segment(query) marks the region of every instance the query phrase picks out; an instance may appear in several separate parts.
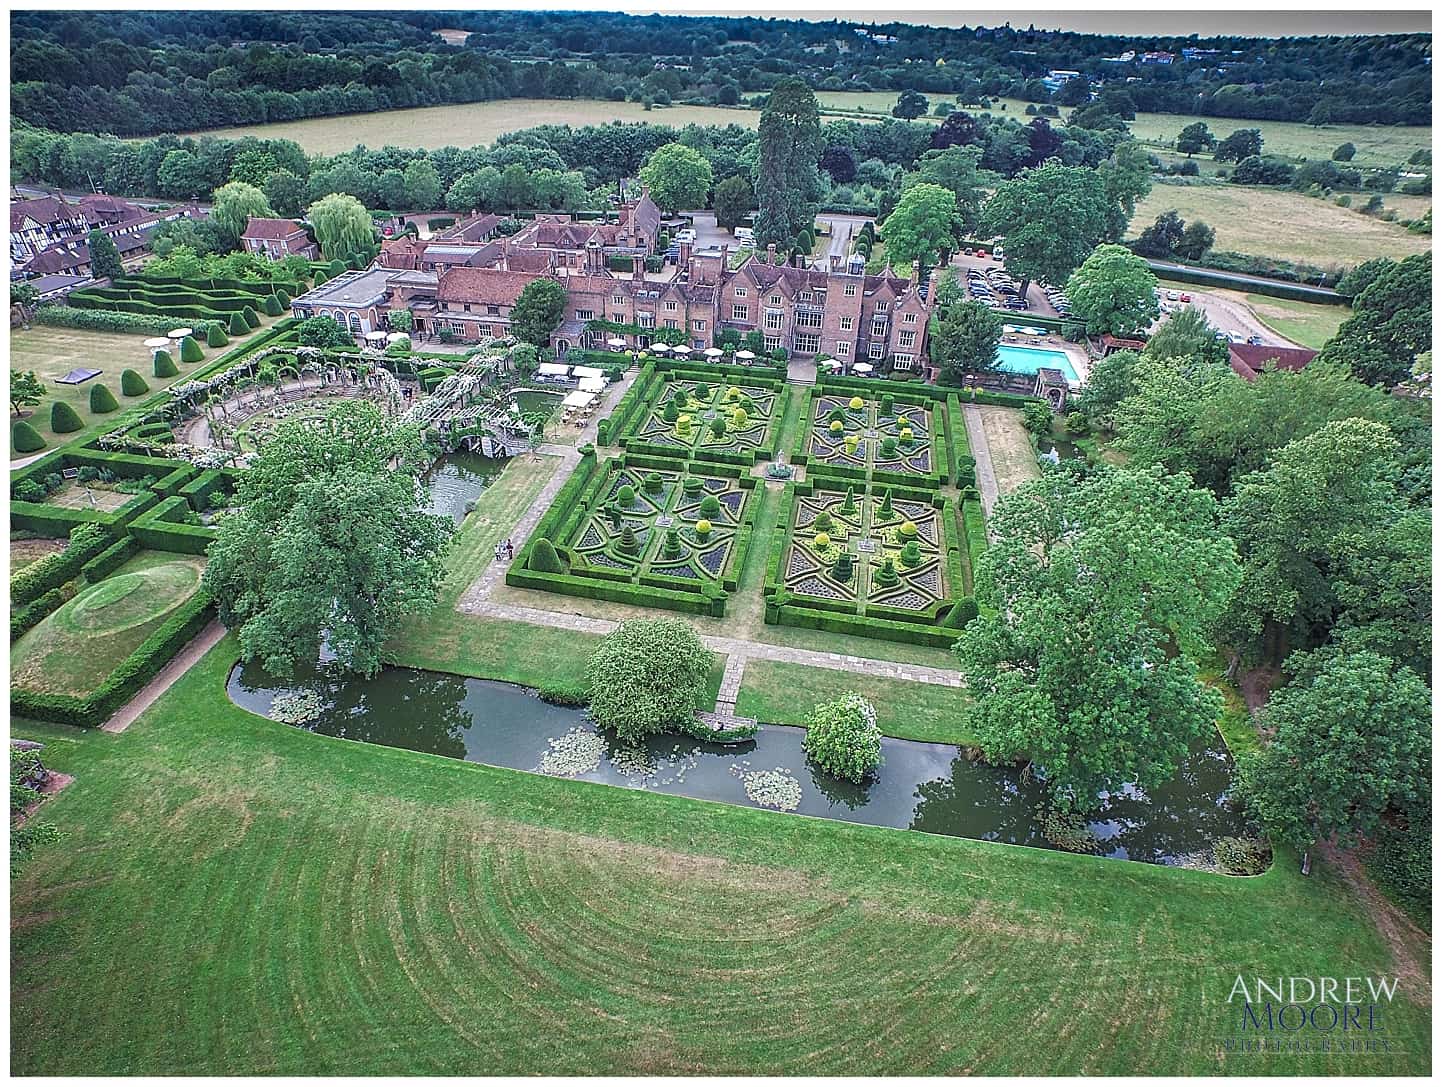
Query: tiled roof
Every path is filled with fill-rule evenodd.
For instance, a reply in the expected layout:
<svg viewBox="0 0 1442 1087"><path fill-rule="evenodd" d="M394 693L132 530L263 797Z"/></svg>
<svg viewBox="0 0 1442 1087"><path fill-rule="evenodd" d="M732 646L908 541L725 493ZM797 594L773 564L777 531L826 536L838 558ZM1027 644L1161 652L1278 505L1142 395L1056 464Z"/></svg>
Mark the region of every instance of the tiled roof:
<svg viewBox="0 0 1442 1087"><path fill-rule="evenodd" d="M251 217L242 236L247 239L264 240L283 240L296 233L304 231L301 225L293 220L287 219Z"/></svg>
<svg viewBox="0 0 1442 1087"><path fill-rule="evenodd" d="M440 276L437 298L442 301L477 302L490 305L513 305L526 285L542 277L534 274L486 268L463 268L450 269Z"/></svg>
<svg viewBox="0 0 1442 1087"><path fill-rule="evenodd" d="M1229 345L1229 353L1233 371L1250 381L1271 362L1278 370L1299 371L1309 364L1319 352L1303 348L1285 348L1273 346L1234 343Z"/></svg>
<svg viewBox="0 0 1442 1087"><path fill-rule="evenodd" d="M42 225L83 216L81 209L60 197L48 196L11 202L10 220L12 231L21 229L25 220L29 218Z"/></svg>

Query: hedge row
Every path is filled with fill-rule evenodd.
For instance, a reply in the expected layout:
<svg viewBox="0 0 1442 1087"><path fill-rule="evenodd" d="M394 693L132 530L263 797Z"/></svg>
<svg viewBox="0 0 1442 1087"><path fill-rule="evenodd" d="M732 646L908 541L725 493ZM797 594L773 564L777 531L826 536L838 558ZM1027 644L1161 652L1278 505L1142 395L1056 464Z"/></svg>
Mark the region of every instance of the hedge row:
<svg viewBox="0 0 1442 1087"><path fill-rule="evenodd" d="M725 591L717 588L714 595L623 583L615 583L567 574L542 573L524 568L518 563L513 563L507 572L506 581L508 585L583 597L718 617L724 616L726 597Z"/></svg>
<svg viewBox="0 0 1442 1087"><path fill-rule="evenodd" d="M1152 261L1148 261L1149 266L1157 275L1167 279L1209 287L1217 287L1291 300L1344 306L1348 304L1346 297L1331 290L1295 283L1231 274L1223 271Z"/></svg>
<svg viewBox="0 0 1442 1087"><path fill-rule="evenodd" d="M179 608L106 678L96 691L85 697L35 692L12 686L10 705L12 715L83 727L95 727L105 722L127 702L203 629L213 613L211 601L202 590Z"/></svg>
<svg viewBox="0 0 1442 1087"><path fill-rule="evenodd" d="M920 382L904 382L881 378L860 378L837 375L818 376L815 388L822 393L837 394L843 393L863 395L865 398L879 400L883 394L891 394L896 402L916 404L945 399L948 389Z"/></svg>
<svg viewBox="0 0 1442 1087"><path fill-rule="evenodd" d="M157 335L165 335L176 326L175 318L151 312L123 312L116 310L80 308L46 304L37 310L34 317L35 323L53 327L61 327L92 331ZM191 323L197 332L209 335L213 327L225 332L227 322L217 319L196 319Z"/></svg>
<svg viewBox="0 0 1442 1087"><path fill-rule="evenodd" d="M91 308L99 310L113 310L132 314L152 316L159 314L171 318L172 327L176 318L189 322L192 326L202 321L224 322L226 329L230 328L229 316L208 307L192 306L160 306L139 302L117 301L113 302L101 299L85 299L78 291L71 294L70 301L82 308Z"/></svg>
<svg viewBox="0 0 1442 1087"><path fill-rule="evenodd" d="M130 534L143 546L152 550L203 555L219 534L216 529L183 523L182 519L191 511L185 496L176 495L165 499L135 520L129 527Z"/></svg>
<svg viewBox="0 0 1442 1087"><path fill-rule="evenodd" d="M227 314L242 311L247 308L258 309L263 300L246 294L221 293L215 292L201 294L181 289L169 289L163 288L152 290L115 288L88 288L83 291L73 293L88 299L98 299L109 302L144 302L152 309L174 306L201 306Z"/></svg>
<svg viewBox="0 0 1442 1087"><path fill-rule="evenodd" d="M667 357L655 359L657 371L714 383L721 379L736 383L775 388L785 386L788 367L784 364L770 364L760 363L750 366L733 363L709 364L697 365L695 360L682 360Z"/></svg>
<svg viewBox="0 0 1442 1087"><path fill-rule="evenodd" d="M93 583L101 580L120 567L140 550L140 543L131 535L127 535L111 545L94 558L85 563L81 569L81 574L86 582Z"/></svg>
<svg viewBox="0 0 1442 1087"><path fill-rule="evenodd" d="M957 628L929 626L820 611L812 608L790 605L790 592L784 591L768 601L765 610L765 621L770 624L813 629L897 642L943 648L949 648L959 637Z"/></svg>
<svg viewBox="0 0 1442 1087"><path fill-rule="evenodd" d="M289 280L243 280L216 278L196 280L179 277L150 274L143 271L137 276L126 276L111 281L118 286L133 286L140 289L149 289L151 285L176 286L200 292L215 292L246 293L261 299L281 289L292 297L304 290L304 284Z"/></svg>
<svg viewBox="0 0 1442 1087"><path fill-rule="evenodd" d="M209 500L213 494L219 491L228 495L234 493L237 480L236 473L221 469L206 469L183 486L177 493L186 499L192 508L198 512L208 509Z"/></svg>
<svg viewBox="0 0 1442 1087"><path fill-rule="evenodd" d="M988 545L985 514L982 502L972 489L964 490L961 502L961 518L966 537L966 543L972 570L975 571L977 564Z"/></svg>
<svg viewBox="0 0 1442 1087"><path fill-rule="evenodd" d="M10 580L10 598L12 607L17 607L37 599L49 590L57 588L79 575L86 564L109 547L115 538L104 530L84 533L79 539L70 540L64 551L49 555L16 572Z"/></svg>
<svg viewBox="0 0 1442 1087"><path fill-rule="evenodd" d="M10 634L10 639L12 643L58 608L69 599L63 587L57 587L49 590L33 601L25 606L12 608Z"/></svg>
<svg viewBox="0 0 1442 1087"><path fill-rule="evenodd" d="M649 361L642 368L638 377L611 414L598 422L598 444L612 444L622 436L631 434L649 406L651 385L656 381L656 367L654 362Z"/></svg>

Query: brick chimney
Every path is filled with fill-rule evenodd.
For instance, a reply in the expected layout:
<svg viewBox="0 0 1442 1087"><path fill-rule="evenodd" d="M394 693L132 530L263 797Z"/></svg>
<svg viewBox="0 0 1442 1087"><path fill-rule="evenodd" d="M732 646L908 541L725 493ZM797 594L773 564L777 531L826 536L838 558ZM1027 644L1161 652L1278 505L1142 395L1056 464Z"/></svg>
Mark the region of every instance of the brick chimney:
<svg viewBox="0 0 1442 1087"><path fill-rule="evenodd" d="M600 243L593 239L587 243L585 251L586 257L586 271L590 274L600 274L604 269L604 254Z"/></svg>
<svg viewBox="0 0 1442 1087"><path fill-rule="evenodd" d="M921 265L919 260L912 261L912 268L910 280L913 285L919 284L920 279Z"/></svg>
<svg viewBox="0 0 1442 1087"><path fill-rule="evenodd" d="M677 265L682 268L687 267L691 259L693 246L691 242L687 241L678 242L678 250Z"/></svg>
<svg viewBox="0 0 1442 1087"><path fill-rule="evenodd" d="M829 265L831 274L839 274L842 270L842 255L833 253L829 256Z"/></svg>
<svg viewBox="0 0 1442 1087"><path fill-rule="evenodd" d="M632 276L633 280L640 281L644 279L644 257L639 255L633 255L632 260Z"/></svg>
<svg viewBox="0 0 1442 1087"><path fill-rule="evenodd" d="M775 242L767 244L767 263L773 266L777 264L777 248Z"/></svg>

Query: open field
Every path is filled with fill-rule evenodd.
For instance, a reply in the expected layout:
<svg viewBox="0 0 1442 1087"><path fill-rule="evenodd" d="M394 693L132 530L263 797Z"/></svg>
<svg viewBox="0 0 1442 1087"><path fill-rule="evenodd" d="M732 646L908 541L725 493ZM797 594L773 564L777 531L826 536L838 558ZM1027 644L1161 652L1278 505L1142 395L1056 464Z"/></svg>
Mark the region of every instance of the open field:
<svg viewBox="0 0 1442 1087"><path fill-rule="evenodd" d="M879 727L886 736L928 742L963 744L976 742L965 725L971 699L963 689L894 679L868 673L857 674L764 660L751 660L746 665L737 702L737 713L769 723L803 725L814 704L852 693L860 693L876 706Z"/></svg>
<svg viewBox="0 0 1442 1087"><path fill-rule="evenodd" d="M544 124L599 125L615 120L681 127L690 124L715 125L739 124L753 129L759 123L759 110L702 106L677 106L645 110L641 103L582 100L515 99L338 116L206 130L203 135L232 138L247 136L296 140L309 153L334 154L352 149L359 143L375 149L386 145L432 149L452 145L462 147L491 143L507 132Z"/></svg>
<svg viewBox="0 0 1442 1087"><path fill-rule="evenodd" d="M42 810L67 837L43 846L12 885L12 1071L18 1074L183 1073L746 1073L1368 1073L1428 1073L1429 1014L1413 978L1384 1013L1390 1053L1221 1053L1218 1047L1242 1025L1226 995L1235 975L1389 975L1397 969L1359 902L1324 861L1305 879L1287 854L1265 876L1245 879L842 823L533 775L316 736L235 709L222 690L237 644L228 637L123 735L17 723L13 734L47 742L46 762L76 781Z"/></svg>
<svg viewBox="0 0 1442 1087"><path fill-rule="evenodd" d="M142 346L147 335L70 329L39 325L10 331L10 369L34 371L47 388L47 398L36 408L27 408L25 418L47 442L47 451L93 431L104 428L122 412L170 385L189 380L191 374L219 355L245 341L235 339L225 348L209 348L199 339L206 361L192 365L179 363L178 352L171 352L179 372L175 378L163 379L154 377L150 350ZM57 399L70 403L85 425L82 431L56 435L50 428L50 410ZM90 390L97 384L107 385L121 407L119 411L95 416L89 410ZM123 395L120 388L120 373L127 368L137 370L148 384L150 392L134 399ZM102 370L101 375L77 386L57 384L57 379L76 367ZM263 317L256 336L276 320ZM12 427L16 417L11 410L10 421Z"/></svg>
<svg viewBox="0 0 1442 1087"><path fill-rule="evenodd" d="M1030 438L1022 423L1020 410L991 405L980 405L977 409L981 416L1000 496L1008 495L1023 483L1040 477L1040 470Z"/></svg>
<svg viewBox="0 0 1442 1087"><path fill-rule="evenodd" d="M27 632L12 646L11 682L35 691L82 696L89 694L175 610L196 592L205 563L202 557L147 551L139 553L102 581L83 587L78 594Z"/></svg>
<svg viewBox="0 0 1442 1087"><path fill-rule="evenodd" d="M1409 233L1404 227L1342 208L1329 201L1282 190L1218 184L1185 186L1157 184L1139 204L1127 235L1133 238L1165 211L1174 209L1186 220L1200 218L1216 230L1215 248L1328 266L1356 264L1381 255L1397 258L1430 250L1431 237Z"/></svg>

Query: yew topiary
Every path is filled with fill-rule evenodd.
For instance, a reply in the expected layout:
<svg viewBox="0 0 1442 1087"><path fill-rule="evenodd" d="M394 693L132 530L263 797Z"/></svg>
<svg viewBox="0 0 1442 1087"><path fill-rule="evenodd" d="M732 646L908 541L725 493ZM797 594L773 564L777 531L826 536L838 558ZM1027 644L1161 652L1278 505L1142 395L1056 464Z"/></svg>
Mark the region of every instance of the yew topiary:
<svg viewBox="0 0 1442 1087"><path fill-rule="evenodd" d="M617 497L617 502L620 507L624 509L629 508L634 505L636 496L634 488L627 483L620 488Z"/></svg>
<svg viewBox="0 0 1442 1087"><path fill-rule="evenodd" d="M79 415L71 405L64 401L55 401L52 406L50 428L55 433L67 433L77 431L83 428L83 423Z"/></svg>
<svg viewBox="0 0 1442 1087"><path fill-rule="evenodd" d="M703 518L699 520L695 523L695 532L698 539L705 540L709 535L712 530L712 525L710 521Z"/></svg>
<svg viewBox="0 0 1442 1087"><path fill-rule="evenodd" d="M133 397L143 395L149 392L148 382L134 369L124 369L121 375L121 393L128 397Z"/></svg>
<svg viewBox="0 0 1442 1087"><path fill-rule="evenodd" d="M622 551L635 554L639 549L639 542L632 524L628 521L623 527L620 539L620 547Z"/></svg>
<svg viewBox="0 0 1442 1087"><path fill-rule="evenodd" d="M251 330L247 324L244 317L239 311L231 315L229 323L229 335L237 337L243 337L248 335Z"/></svg>
<svg viewBox="0 0 1442 1087"><path fill-rule="evenodd" d="M831 516L828 511L823 509L816 516L814 522L814 527L816 531L823 532L828 532L832 529L833 521Z"/></svg>
<svg viewBox="0 0 1442 1087"><path fill-rule="evenodd" d="M700 513L706 517L713 517L719 514L721 509L719 501L716 495L707 493L701 500L699 508Z"/></svg>
<svg viewBox="0 0 1442 1087"><path fill-rule="evenodd" d="M117 410L119 405L113 393L103 383L91 387L89 399L90 411L95 414L104 414Z"/></svg>
<svg viewBox="0 0 1442 1087"><path fill-rule="evenodd" d="M710 421L710 428L713 435L719 438L725 435L727 427L724 416L718 415Z"/></svg>
<svg viewBox="0 0 1442 1087"><path fill-rule="evenodd" d="M156 351L153 361L153 372L155 377L164 379L177 376L179 371L169 352L165 350Z"/></svg>
<svg viewBox="0 0 1442 1087"><path fill-rule="evenodd" d="M228 345L229 339L225 331L218 322L209 326L206 336L208 346L213 348L222 347Z"/></svg>
<svg viewBox="0 0 1442 1087"><path fill-rule="evenodd" d="M922 557L917 541L913 539L907 542L901 549L899 559L904 566L913 567L921 563Z"/></svg>
<svg viewBox="0 0 1442 1087"><path fill-rule="evenodd" d="M528 562L530 569L538 572L564 574L564 567L551 541L545 537L540 537L531 549Z"/></svg>
<svg viewBox="0 0 1442 1087"><path fill-rule="evenodd" d="M47 444L38 431L27 420L17 420L12 427L12 448L18 453L31 453L43 449Z"/></svg>
<svg viewBox="0 0 1442 1087"><path fill-rule="evenodd" d="M848 552L843 551L838 556L832 566L831 574L834 579L844 583L851 580L854 570L854 563L853 556Z"/></svg>
<svg viewBox="0 0 1442 1087"><path fill-rule="evenodd" d="M195 339L191 336L185 336L180 343L180 361L189 365L203 361L204 357L203 351Z"/></svg>
<svg viewBox="0 0 1442 1087"><path fill-rule="evenodd" d="M261 309L267 316L274 317L280 316L283 312L284 308L278 297L272 294L261 300Z"/></svg>

